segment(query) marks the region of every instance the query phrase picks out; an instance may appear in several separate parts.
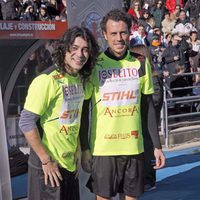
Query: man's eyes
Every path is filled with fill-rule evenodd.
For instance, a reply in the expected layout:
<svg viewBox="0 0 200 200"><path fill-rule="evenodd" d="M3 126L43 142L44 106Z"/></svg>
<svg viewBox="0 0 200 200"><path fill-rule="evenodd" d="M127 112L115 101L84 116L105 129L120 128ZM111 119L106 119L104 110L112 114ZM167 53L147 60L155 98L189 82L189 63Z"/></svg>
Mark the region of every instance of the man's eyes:
<svg viewBox="0 0 200 200"><path fill-rule="evenodd" d="M120 35L127 35L129 33L125 32L121 32ZM119 33L111 33L111 35L115 36L116 35Z"/></svg>
<svg viewBox="0 0 200 200"><path fill-rule="evenodd" d="M76 51L80 49L80 47L76 46L71 46L70 50L71 48L71 51ZM83 51L81 52L88 53L89 49L86 47L81 49Z"/></svg>
<svg viewBox="0 0 200 200"><path fill-rule="evenodd" d="M78 48L77 46L71 46L71 51L75 51L79 49Z"/></svg>
<svg viewBox="0 0 200 200"><path fill-rule="evenodd" d="M83 51L84 53L88 53L89 51L89 49L88 48L84 48Z"/></svg>

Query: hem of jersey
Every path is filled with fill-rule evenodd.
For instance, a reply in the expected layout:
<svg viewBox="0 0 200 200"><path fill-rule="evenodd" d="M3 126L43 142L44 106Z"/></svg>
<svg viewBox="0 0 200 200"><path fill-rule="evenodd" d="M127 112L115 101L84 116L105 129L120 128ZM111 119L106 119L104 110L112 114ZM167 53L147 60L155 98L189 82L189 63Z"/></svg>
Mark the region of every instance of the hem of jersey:
<svg viewBox="0 0 200 200"><path fill-rule="evenodd" d="M97 153L92 153L93 156L125 156L138 155L145 152L143 151L145 150L140 150L142 151L139 151L135 153L126 152L120 153L112 153L114 152L110 153L112 152L108 153L99 153L101 152Z"/></svg>

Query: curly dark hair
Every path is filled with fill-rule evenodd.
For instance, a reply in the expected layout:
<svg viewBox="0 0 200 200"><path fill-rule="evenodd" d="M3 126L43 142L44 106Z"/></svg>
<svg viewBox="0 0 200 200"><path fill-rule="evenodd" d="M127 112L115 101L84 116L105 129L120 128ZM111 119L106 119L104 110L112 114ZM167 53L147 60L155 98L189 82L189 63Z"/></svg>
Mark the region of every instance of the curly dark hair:
<svg viewBox="0 0 200 200"><path fill-rule="evenodd" d="M96 40L90 30L85 27L81 27L75 26L67 30L63 37L60 41L59 44L56 49L54 54L53 55L53 60L55 64L56 66L57 64L57 70L61 73L63 74L66 73L65 66L66 65L64 61L66 52L70 52L70 49L74 42L77 37L81 37L82 38L89 43L88 44L89 57L87 61L83 67L79 72L80 75L83 80L84 80L88 79L91 74L92 70L94 67L96 63L98 55L99 55L99 45L98 45Z"/></svg>
<svg viewBox="0 0 200 200"><path fill-rule="evenodd" d="M118 22L118 21L122 21L126 23L128 27L129 32L130 31L131 25L131 19L129 15L130 14L128 14L125 12L121 10L117 9L113 9L104 16L100 24L102 31L104 32L108 31L106 29L106 25L108 20L112 20Z"/></svg>

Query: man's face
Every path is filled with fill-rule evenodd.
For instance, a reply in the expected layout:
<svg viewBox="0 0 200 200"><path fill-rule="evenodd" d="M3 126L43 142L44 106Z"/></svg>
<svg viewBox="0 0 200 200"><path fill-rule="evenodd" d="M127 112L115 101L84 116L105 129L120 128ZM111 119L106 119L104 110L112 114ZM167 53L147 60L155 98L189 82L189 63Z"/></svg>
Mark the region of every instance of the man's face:
<svg viewBox="0 0 200 200"><path fill-rule="evenodd" d="M103 32L104 36L107 41L109 48L112 54L116 56L117 57L119 57L123 56L126 51L128 45L129 39L129 34L128 27L126 23L122 21L118 21L108 20L106 26L106 32Z"/></svg>
<svg viewBox="0 0 200 200"><path fill-rule="evenodd" d="M192 41L196 41L197 39L197 34L196 33L192 33L192 35L190 36L192 40Z"/></svg>
<svg viewBox="0 0 200 200"><path fill-rule="evenodd" d="M40 12L41 15L44 16L46 15L46 10L45 9L41 9Z"/></svg>
<svg viewBox="0 0 200 200"><path fill-rule="evenodd" d="M138 34L142 36L144 35L144 27L143 26L139 26L137 32L138 30Z"/></svg>
<svg viewBox="0 0 200 200"><path fill-rule="evenodd" d="M88 44L82 37L77 37L74 41L74 42L70 48L69 51L67 51L65 55L65 59L66 69L70 69L70 72L72 72L72 74L77 74L82 68L87 61L89 57Z"/></svg>
<svg viewBox="0 0 200 200"><path fill-rule="evenodd" d="M166 20L170 19L170 15L169 14L165 14L165 19L168 19Z"/></svg>
<svg viewBox="0 0 200 200"><path fill-rule="evenodd" d="M172 44L173 46L177 46L180 41L177 39L175 38L177 37L173 37L172 40Z"/></svg>
<svg viewBox="0 0 200 200"><path fill-rule="evenodd" d="M162 5L162 1L158 1L157 6L159 9Z"/></svg>
<svg viewBox="0 0 200 200"><path fill-rule="evenodd" d="M185 12L180 12L179 19L183 21L184 20L186 19L186 15Z"/></svg>

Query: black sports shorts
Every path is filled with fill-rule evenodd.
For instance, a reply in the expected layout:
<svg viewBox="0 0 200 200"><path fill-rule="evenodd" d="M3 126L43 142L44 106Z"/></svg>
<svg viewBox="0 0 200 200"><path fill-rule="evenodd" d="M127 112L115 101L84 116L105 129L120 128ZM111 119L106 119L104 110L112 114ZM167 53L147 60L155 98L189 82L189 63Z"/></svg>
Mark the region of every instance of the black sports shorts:
<svg viewBox="0 0 200 200"><path fill-rule="evenodd" d="M138 155L118 156L93 156L92 172L87 184L87 186L90 190L92 192L101 197L108 198L114 197L118 193L123 193L128 196L133 197L139 197L144 191L144 172L143 174L144 166L144 157L143 153Z"/></svg>

